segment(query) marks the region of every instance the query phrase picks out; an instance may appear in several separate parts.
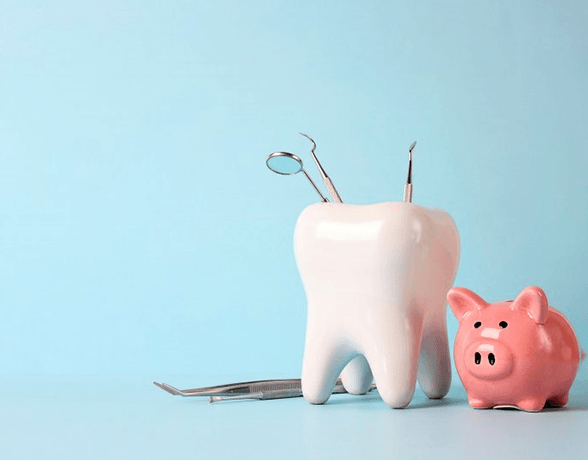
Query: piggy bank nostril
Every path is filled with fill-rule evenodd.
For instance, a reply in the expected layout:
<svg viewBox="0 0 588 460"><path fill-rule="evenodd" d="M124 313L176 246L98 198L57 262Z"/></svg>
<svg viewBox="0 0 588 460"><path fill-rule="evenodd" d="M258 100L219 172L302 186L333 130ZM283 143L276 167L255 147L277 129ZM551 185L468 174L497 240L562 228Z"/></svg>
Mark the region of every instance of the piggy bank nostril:
<svg viewBox="0 0 588 460"><path fill-rule="evenodd" d="M476 352L475 355L475 364L478 365L481 363L481 354L478 352Z"/></svg>
<svg viewBox="0 0 588 460"><path fill-rule="evenodd" d="M492 367L495 363L495 355L492 353L491 352L488 356L489 362L491 366L492 364Z"/></svg>

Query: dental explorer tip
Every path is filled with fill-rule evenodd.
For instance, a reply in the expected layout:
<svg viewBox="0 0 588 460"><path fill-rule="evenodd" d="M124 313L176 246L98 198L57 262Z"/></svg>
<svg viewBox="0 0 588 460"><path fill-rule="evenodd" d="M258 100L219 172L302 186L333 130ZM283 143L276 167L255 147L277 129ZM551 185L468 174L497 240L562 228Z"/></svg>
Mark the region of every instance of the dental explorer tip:
<svg viewBox="0 0 588 460"><path fill-rule="evenodd" d="M314 154L314 150L317 146L316 142L312 138L312 137L307 134L303 133L304 132L299 132L299 134L305 137L310 140L313 144L313 149L311 150Z"/></svg>

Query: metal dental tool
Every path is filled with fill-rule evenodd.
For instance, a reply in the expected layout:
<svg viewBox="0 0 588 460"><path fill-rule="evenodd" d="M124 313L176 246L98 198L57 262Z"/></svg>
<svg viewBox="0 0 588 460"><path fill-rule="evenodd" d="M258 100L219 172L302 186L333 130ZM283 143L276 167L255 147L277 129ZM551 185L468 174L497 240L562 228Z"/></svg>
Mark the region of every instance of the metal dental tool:
<svg viewBox="0 0 588 460"><path fill-rule="evenodd" d="M342 200L334 185L329 177L326 173L319 161L315 153L315 150L317 146L315 141L308 135L304 133L298 133L307 138L312 142L313 146L311 150L311 154L316 164L323 179L323 181L328 191L334 202L342 203Z"/></svg>
<svg viewBox="0 0 588 460"><path fill-rule="evenodd" d="M415 140L409 148L409 162L407 182L404 188L404 202L408 202L408 203L412 202L412 165L413 151L415 147L417 142Z"/></svg>
<svg viewBox="0 0 588 460"><path fill-rule="evenodd" d="M323 202L327 202L329 201L321 192L305 170L304 169L302 160L297 156L288 152L272 152L266 160L266 164L269 169L274 172L281 175L294 175L302 171L320 197Z"/></svg>
<svg viewBox="0 0 588 460"><path fill-rule="evenodd" d="M267 380L244 382L239 383L183 390L179 390L172 386L165 383L152 382L157 386L167 392L175 396L191 397L194 396L209 396L211 403L224 400L249 399L265 400L290 398L303 396L300 379L280 379L276 380ZM332 394L343 394L347 393L340 379L338 379L334 388ZM369 388L368 392L376 389L375 383Z"/></svg>

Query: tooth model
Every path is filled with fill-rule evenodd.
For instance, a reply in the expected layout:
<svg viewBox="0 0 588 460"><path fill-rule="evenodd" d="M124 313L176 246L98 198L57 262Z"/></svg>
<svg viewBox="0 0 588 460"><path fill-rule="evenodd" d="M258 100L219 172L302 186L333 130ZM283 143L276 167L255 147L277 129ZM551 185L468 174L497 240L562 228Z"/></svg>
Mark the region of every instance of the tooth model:
<svg viewBox="0 0 588 460"><path fill-rule="evenodd" d="M411 401L418 377L420 387L429 398L441 398L447 394L451 380L451 368L446 325L446 295L453 282L459 264L459 236L452 218L444 211L401 202L387 202L371 205L354 205L334 203L320 203L309 206L299 216L294 235L295 256L307 296L308 312L302 375L302 388L305 399L312 404L321 404L327 401L340 374L346 390L353 394L364 394L374 379L382 398L391 408L403 408Z"/></svg>

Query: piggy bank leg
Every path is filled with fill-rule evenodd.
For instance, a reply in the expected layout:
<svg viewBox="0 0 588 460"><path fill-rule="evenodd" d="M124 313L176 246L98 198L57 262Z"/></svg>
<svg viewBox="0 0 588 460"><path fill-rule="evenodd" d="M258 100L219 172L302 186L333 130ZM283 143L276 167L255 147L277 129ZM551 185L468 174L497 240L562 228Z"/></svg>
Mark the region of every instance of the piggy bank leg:
<svg viewBox="0 0 588 460"><path fill-rule="evenodd" d="M468 396L468 402L470 406L474 409L489 409L493 407L493 405L487 401L482 399L477 398L472 396Z"/></svg>
<svg viewBox="0 0 588 460"><path fill-rule="evenodd" d="M566 391L556 396L548 398L547 404L553 407L557 407L566 405L568 401L569 397L569 391Z"/></svg>
<svg viewBox="0 0 588 460"><path fill-rule="evenodd" d="M445 314L429 321L423 333L419 362L417 379L421 388L428 398L435 399L443 398L448 393L451 382L451 363L449 350L448 337L446 329Z"/></svg>
<svg viewBox="0 0 588 460"><path fill-rule="evenodd" d="M344 387L348 393L358 395L365 394L369 389L373 380L373 376L367 360L363 355L359 355L350 362L344 369L341 375L342 382Z"/></svg>
<svg viewBox="0 0 588 460"><path fill-rule="evenodd" d="M422 321L418 318L393 318L373 331L373 340L372 345L367 351L366 356L371 368L380 395L386 404L392 408L405 408L410 402L415 390L422 331Z"/></svg>
<svg viewBox="0 0 588 460"><path fill-rule="evenodd" d="M546 399L544 398L531 397L526 399L518 401L516 404L516 406L525 411L532 412L536 412L540 411L544 408L546 403Z"/></svg>

